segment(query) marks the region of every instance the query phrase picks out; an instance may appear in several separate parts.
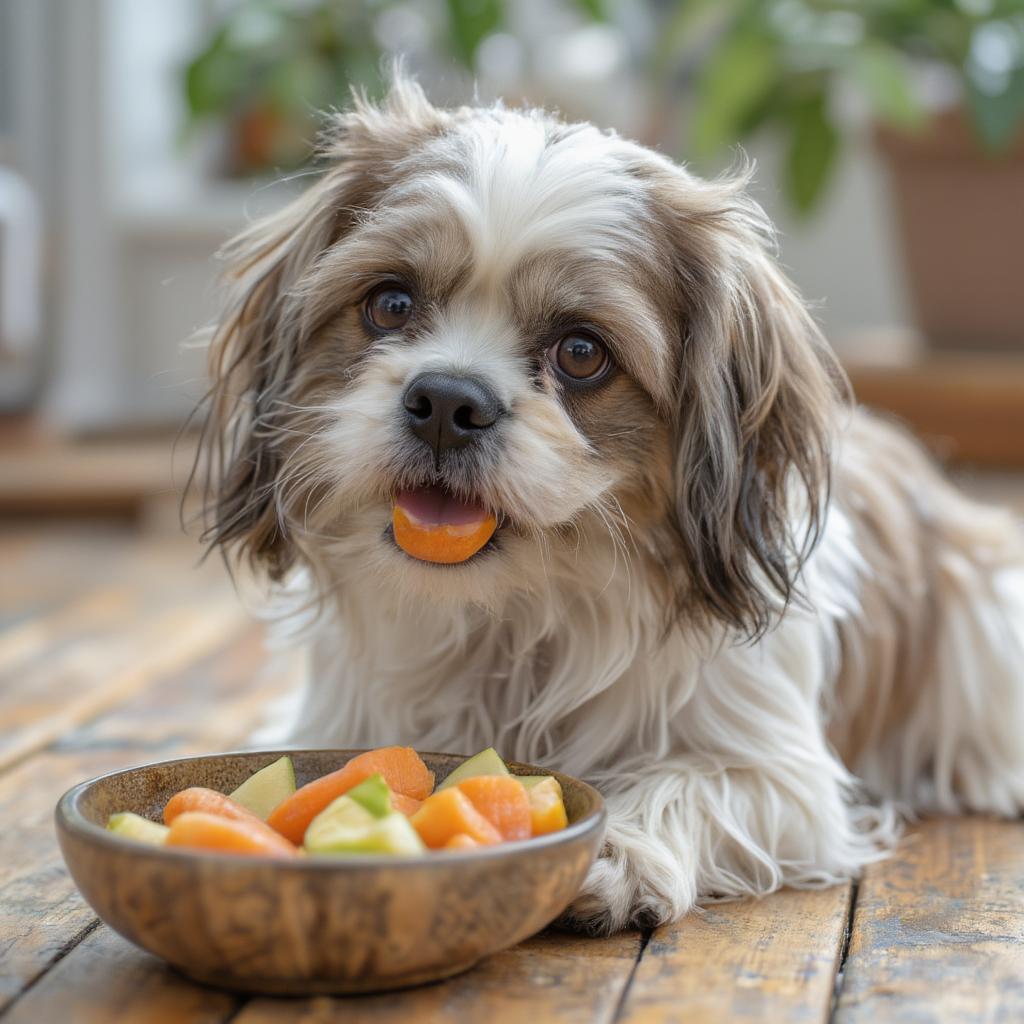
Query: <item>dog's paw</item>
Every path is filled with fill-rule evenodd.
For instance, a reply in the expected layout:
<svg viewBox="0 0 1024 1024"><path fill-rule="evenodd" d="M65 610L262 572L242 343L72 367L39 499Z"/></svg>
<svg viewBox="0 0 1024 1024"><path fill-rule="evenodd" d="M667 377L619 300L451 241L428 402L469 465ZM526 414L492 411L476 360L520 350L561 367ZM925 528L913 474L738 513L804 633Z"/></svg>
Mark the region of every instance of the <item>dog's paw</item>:
<svg viewBox="0 0 1024 1024"><path fill-rule="evenodd" d="M692 905L692 897L684 890L683 879L676 877L665 878L661 871L645 875L643 859L612 848L594 863L578 895L555 923L557 927L590 935L606 935L630 927L650 928L679 919Z"/></svg>

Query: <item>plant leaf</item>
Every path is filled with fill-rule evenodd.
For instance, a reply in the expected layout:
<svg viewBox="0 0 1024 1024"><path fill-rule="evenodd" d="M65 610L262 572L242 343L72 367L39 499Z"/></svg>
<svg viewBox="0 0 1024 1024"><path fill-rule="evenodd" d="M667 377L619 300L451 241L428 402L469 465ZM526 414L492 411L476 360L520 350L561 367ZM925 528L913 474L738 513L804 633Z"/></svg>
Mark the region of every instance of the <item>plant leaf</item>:
<svg viewBox="0 0 1024 1024"><path fill-rule="evenodd" d="M576 6L585 14L594 20L601 21L607 20L607 13L605 0L575 0Z"/></svg>
<svg viewBox="0 0 1024 1024"><path fill-rule="evenodd" d="M985 146L994 153L1009 146L1024 125L1024 67L1020 67L1013 73L1005 90L1001 93L993 95L981 91L968 76L966 93L967 105L974 127Z"/></svg>
<svg viewBox="0 0 1024 1024"><path fill-rule="evenodd" d="M716 28L735 18L739 4L738 0L682 0L666 18L655 41L651 60L655 70L662 74L676 62L690 56L694 47L699 47Z"/></svg>
<svg viewBox="0 0 1024 1024"><path fill-rule="evenodd" d="M704 68L697 85L697 103L694 115L692 142L696 156L707 158L714 156L726 146L739 140L743 133L742 127L751 112L773 88L780 72L776 45L773 40L757 33L747 32L728 39Z"/></svg>
<svg viewBox="0 0 1024 1024"><path fill-rule="evenodd" d="M834 167L840 144L840 136L828 115L827 98L824 92L818 92L794 105L789 112L790 132L784 172L786 194L798 212L805 215L813 209L820 199Z"/></svg>
<svg viewBox="0 0 1024 1024"><path fill-rule="evenodd" d="M870 101L874 113L882 120L899 127L911 129L920 128L925 120L925 112L914 94L904 58L896 48L879 40L873 40L857 48L854 55L852 69L854 76Z"/></svg>
<svg viewBox="0 0 1024 1024"><path fill-rule="evenodd" d="M187 65L185 72L185 94L189 110L193 117L201 117L216 113L229 103L244 81L244 69L237 55L228 47L228 32L225 26L214 34L206 48Z"/></svg>
<svg viewBox="0 0 1024 1024"><path fill-rule="evenodd" d="M482 41L501 27L504 21L504 7L503 0L447 0L447 5L451 40L456 54L468 68L472 68L477 48Z"/></svg>

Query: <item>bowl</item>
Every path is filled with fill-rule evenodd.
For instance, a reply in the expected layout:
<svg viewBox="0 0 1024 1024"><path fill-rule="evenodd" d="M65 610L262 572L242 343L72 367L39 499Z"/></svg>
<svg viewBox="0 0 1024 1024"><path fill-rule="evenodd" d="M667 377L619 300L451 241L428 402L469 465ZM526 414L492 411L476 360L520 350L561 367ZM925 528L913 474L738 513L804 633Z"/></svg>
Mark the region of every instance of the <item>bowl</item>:
<svg viewBox="0 0 1024 1024"><path fill-rule="evenodd" d="M602 798L592 787L574 778L534 766L510 763L513 774L554 774L563 789L570 824L563 831L471 852L435 851L424 857L353 856L340 859L313 857L287 861L145 845L105 831L109 814L129 810L159 821L166 799L183 788L201 785L227 793L283 751L214 754L159 762L108 774L75 786L61 798L55 814L63 857L76 884L99 917L122 936L204 984L248 992L272 994L357 993L405 987L454 975L539 931L562 913L579 889L602 841L606 817ZM341 767L358 750L300 750L291 752L299 785ZM421 754L439 782L465 758L456 755Z"/></svg>

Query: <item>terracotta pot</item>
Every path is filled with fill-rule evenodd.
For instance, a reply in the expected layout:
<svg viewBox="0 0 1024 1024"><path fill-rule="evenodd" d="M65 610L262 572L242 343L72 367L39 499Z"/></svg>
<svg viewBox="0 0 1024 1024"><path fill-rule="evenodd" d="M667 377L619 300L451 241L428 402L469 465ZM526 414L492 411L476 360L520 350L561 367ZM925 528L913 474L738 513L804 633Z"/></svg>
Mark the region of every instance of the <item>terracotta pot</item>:
<svg viewBox="0 0 1024 1024"><path fill-rule="evenodd" d="M962 113L952 112L937 117L924 135L908 135L883 127L876 128L876 140L888 169L909 288L917 323L928 343L939 348L1024 349L1024 138L1004 153L992 156L984 151Z"/></svg>

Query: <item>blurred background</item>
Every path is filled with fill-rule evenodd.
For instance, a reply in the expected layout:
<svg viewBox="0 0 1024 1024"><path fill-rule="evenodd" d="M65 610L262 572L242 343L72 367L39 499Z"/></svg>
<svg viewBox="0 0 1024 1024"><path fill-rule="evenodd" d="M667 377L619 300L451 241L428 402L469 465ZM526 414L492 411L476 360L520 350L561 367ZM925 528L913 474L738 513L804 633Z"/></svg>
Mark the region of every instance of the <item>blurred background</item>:
<svg viewBox="0 0 1024 1024"><path fill-rule="evenodd" d="M0 513L144 517L173 502L171 442L203 390L203 353L186 342L214 311L217 246L254 217L271 210L308 184L319 111L346 103L352 84L378 93L385 58L400 54L439 104L492 99L543 104L621 131L713 175L732 164L741 145L758 163L756 194L779 225L782 258L849 368L859 399L908 421L977 488L1016 496L1024 460L1024 0L248 0L0 0ZM191 455L187 432L178 447L179 472Z"/></svg>

